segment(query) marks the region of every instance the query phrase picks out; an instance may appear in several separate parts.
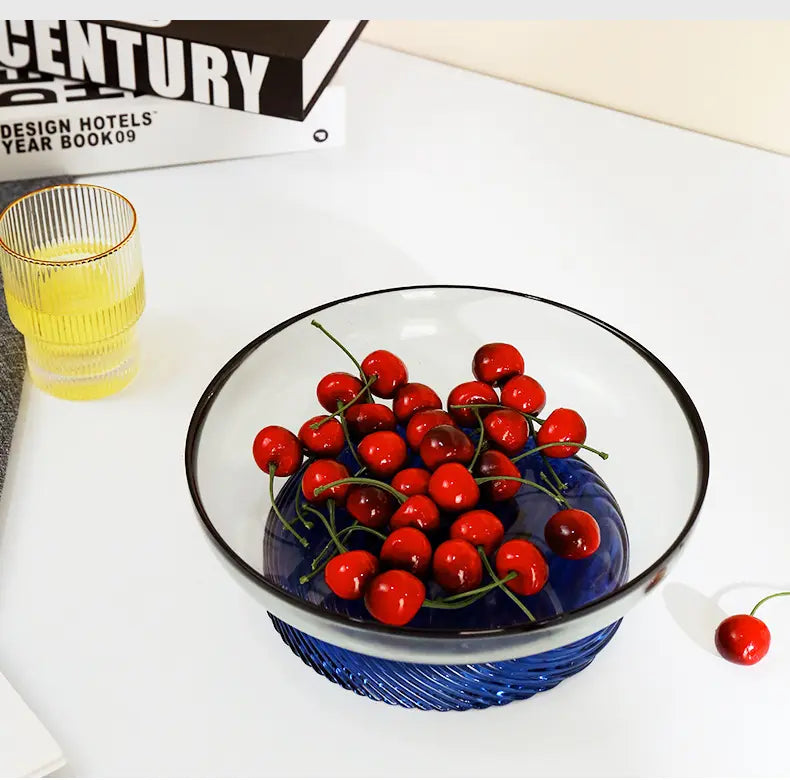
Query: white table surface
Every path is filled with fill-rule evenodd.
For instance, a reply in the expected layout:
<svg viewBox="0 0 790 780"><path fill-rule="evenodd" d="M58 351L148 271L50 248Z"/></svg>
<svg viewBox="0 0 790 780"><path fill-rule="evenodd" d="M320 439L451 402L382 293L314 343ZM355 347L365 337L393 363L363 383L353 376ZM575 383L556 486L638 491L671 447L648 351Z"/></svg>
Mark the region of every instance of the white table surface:
<svg viewBox="0 0 790 780"><path fill-rule="evenodd" d="M787 357L790 160L366 45L357 46L339 76L349 89L348 143L346 149L93 177L129 196L140 212L149 299L141 326L145 347L144 369L132 387L117 397L81 405L49 398L26 384L0 515L0 667L67 752L69 773L161 775L529 775L778 774L790 770L785 741L790 703L790 604L775 600L763 610L775 637L767 660L750 669L731 666L713 654L711 636L723 611L747 611L760 595L789 584L790 521L782 500L782 451L790 436ZM251 338L295 312L346 294L393 285L429 282L490 284L531 292L586 309L631 334L668 363L691 393L707 426L712 453L710 489L697 532L668 582L629 615L615 639L587 671L524 703L460 715L406 711L356 697L311 672L283 645L262 609L226 574L194 515L183 473L183 441L193 406L217 367Z"/></svg>

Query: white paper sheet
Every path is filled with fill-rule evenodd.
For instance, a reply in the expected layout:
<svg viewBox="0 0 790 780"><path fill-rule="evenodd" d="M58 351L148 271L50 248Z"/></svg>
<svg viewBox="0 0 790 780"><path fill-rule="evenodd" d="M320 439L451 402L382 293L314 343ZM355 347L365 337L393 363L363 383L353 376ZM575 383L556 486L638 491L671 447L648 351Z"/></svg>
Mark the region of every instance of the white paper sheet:
<svg viewBox="0 0 790 780"><path fill-rule="evenodd" d="M6 679L0 673L0 777L42 777L65 765L65 758L59 746Z"/></svg>

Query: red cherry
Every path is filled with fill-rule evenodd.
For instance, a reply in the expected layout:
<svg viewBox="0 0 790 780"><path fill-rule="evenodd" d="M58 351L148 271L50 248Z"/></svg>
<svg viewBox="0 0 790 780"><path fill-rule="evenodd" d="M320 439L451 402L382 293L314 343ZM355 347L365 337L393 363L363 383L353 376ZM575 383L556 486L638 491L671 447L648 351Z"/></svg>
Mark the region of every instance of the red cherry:
<svg viewBox="0 0 790 780"><path fill-rule="evenodd" d="M484 420L485 433L488 439L507 453L514 454L524 449L529 437L529 429L526 419L519 413L510 409L498 409L489 413Z"/></svg>
<svg viewBox="0 0 790 780"><path fill-rule="evenodd" d="M338 404L346 404L359 394L363 386L359 378L345 372L333 372L323 377L318 384L316 392L319 402L324 409L331 413L337 412Z"/></svg>
<svg viewBox="0 0 790 780"><path fill-rule="evenodd" d="M345 440L341 424L334 418L326 421L316 430L310 426L326 418L319 415L308 420L302 425L299 431L299 439L304 447L310 454L333 458L341 453L345 445Z"/></svg>
<svg viewBox="0 0 790 780"><path fill-rule="evenodd" d="M499 476L522 477L515 465L506 455L496 450L488 450L482 453L476 465L476 472L483 477ZM521 484L513 480L498 480L483 484L483 487L489 497L494 501L505 501L514 497L521 488Z"/></svg>
<svg viewBox="0 0 790 780"><path fill-rule="evenodd" d="M409 498L395 511L390 520L390 528L395 529L409 527L417 528L424 532L429 533L438 529L440 525L440 516L439 509L431 498L425 495L414 495Z"/></svg>
<svg viewBox="0 0 790 780"><path fill-rule="evenodd" d="M388 399L392 398L397 390L408 382L408 371L402 360L392 353L386 350L376 350L368 355L361 364L364 373L368 378L375 373L378 377L371 387L371 391L377 396Z"/></svg>
<svg viewBox="0 0 790 780"><path fill-rule="evenodd" d="M459 463L445 463L438 467L429 480L429 495L440 508L446 511L461 512L471 509L477 505L480 497L479 489L472 476L465 466Z"/></svg>
<svg viewBox="0 0 790 780"><path fill-rule="evenodd" d="M469 542L462 539L450 539L439 545L434 553L433 564L433 578L442 588L451 593L458 593L471 590L479 586L482 580L483 570L481 559L476 549Z"/></svg>
<svg viewBox="0 0 790 780"><path fill-rule="evenodd" d="M728 661L742 665L753 665L762 659L769 650L771 637L769 629L763 621L752 615L738 614L727 618L718 626L715 636L715 642L718 652Z"/></svg>
<svg viewBox="0 0 790 780"><path fill-rule="evenodd" d="M421 607L425 599L425 587L417 577L403 570L393 569L378 575L373 579L365 593L365 605L372 616L379 621L388 625L401 626L412 620Z"/></svg>
<svg viewBox="0 0 790 780"><path fill-rule="evenodd" d="M524 539L511 539L502 544L496 554L495 561L495 569L501 580L514 571L519 575L506 583L507 587L516 593L527 596L535 594L542 589L548 578L548 565L536 546Z"/></svg>
<svg viewBox="0 0 790 780"><path fill-rule="evenodd" d="M382 404L374 403L357 403L345 411L345 419L351 434L356 437L360 438L373 432L385 430L395 430L397 423L394 415L390 408Z"/></svg>
<svg viewBox="0 0 790 780"><path fill-rule="evenodd" d="M479 404L496 404L500 402L495 390L490 385L480 381L468 381L457 386L450 392L447 402L447 409L457 423L466 427L477 426L477 418L474 410L452 408L456 405ZM477 410L484 414L486 410Z"/></svg>
<svg viewBox="0 0 790 780"><path fill-rule="evenodd" d="M348 478L350 474L345 467L337 461L326 459L319 459L308 465L302 478L302 491L306 500L312 503L323 503L332 498L342 505L350 488L349 484L338 485L322 492L318 495L315 494L316 489L335 481Z"/></svg>
<svg viewBox="0 0 790 780"><path fill-rule="evenodd" d="M411 448L416 451L418 450L426 433L430 430L440 425L455 425L453 418L446 412L440 409L429 409L415 413L409 420L406 429L406 438Z"/></svg>
<svg viewBox="0 0 790 780"><path fill-rule="evenodd" d="M458 428L453 425L440 425L428 431L424 437L419 449L420 458L430 470L434 470L443 463L453 462L467 464L473 459L475 447L467 436Z"/></svg>
<svg viewBox="0 0 790 780"><path fill-rule="evenodd" d="M504 386L501 393L501 400L502 404L518 411L533 415L539 413L545 405L546 399L546 393L541 384L531 377L522 374L509 379Z"/></svg>
<svg viewBox="0 0 790 780"><path fill-rule="evenodd" d="M472 510L461 515L454 521L450 528L450 539L463 539L476 547L483 545L486 555L490 555L502 541L504 534L504 528L502 523L496 515L486 510Z"/></svg>
<svg viewBox="0 0 790 780"><path fill-rule="evenodd" d="M570 409L558 408L549 415L537 433L537 441L540 446L557 442L570 441L581 443L585 442L587 432L585 422L578 413ZM542 451L549 457L564 458L575 454L579 450L579 446L565 446L561 445L549 447Z"/></svg>
<svg viewBox="0 0 790 780"><path fill-rule="evenodd" d="M394 475L405 463L407 456L407 450L405 442L395 431L380 431L365 436L359 444L357 449L360 457L371 473L378 477L388 478Z"/></svg>
<svg viewBox="0 0 790 780"><path fill-rule="evenodd" d="M380 528L386 525L390 520L396 507L394 499L390 493L375 486L363 485L352 485L346 497L345 508L357 522L367 527L374 528Z"/></svg>
<svg viewBox="0 0 790 780"><path fill-rule="evenodd" d="M422 531L411 527L403 527L392 532L382 545L379 556L383 565L388 568L405 570L421 578L427 573L431 563L432 549L430 542Z"/></svg>
<svg viewBox="0 0 790 780"><path fill-rule="evenodd" d="M522 374L524 370L524 359L514 346L504 343L491 343L481 346L475 353L472 364L472 369L475 377L482 382L490 384L500 383L515 375Z"/></svg>
<svg viewBox="0 0 790 780"><path fill-rule="evenodd" d="M252 447L252 452L255 462L261 470L268 473L271 465L276 465L275 476L290 476L298 470L302 462L302 450L300 442L292 432L281 426L272 425L261 429L255 437Z"/></svg>
<svg viewBox="0 0 790 780"><path fill-rule="evenodd" d="M600 529L594 517L585 511L578 509L565 509L554 514L547 523L544 530L544 537L547 544L552 551L560 557L573 560L586 558L595 553L600 544Z"/></svg>
<svg viewBox="0 0 790 780"><path fill-rule="evenodd" d="M412 382L401 386L395 393L393 404L393 410L398 421L405 424L416 412L426 409L441 409L441 400L434 390L424 384Z"/></svg>
<svg viewBox="0 0 790 780"><path fill-rule="evenodd" d="M324 573L325 580L329 588L339 597L345 599L356 599L361 598L368 583L378 573L379 563L375 556L365 550L353 550L335 556L327 563Z"/></svg>
<svg viewBox="0 0 790 780"><path fill-rule="evenodd" d="M428 484L430 477L430 472L425 469L419 468L408 468L402 470L395 474L391 481L391 486L400 492L408 496L423 495L427 495L428 491Z"/></svg>

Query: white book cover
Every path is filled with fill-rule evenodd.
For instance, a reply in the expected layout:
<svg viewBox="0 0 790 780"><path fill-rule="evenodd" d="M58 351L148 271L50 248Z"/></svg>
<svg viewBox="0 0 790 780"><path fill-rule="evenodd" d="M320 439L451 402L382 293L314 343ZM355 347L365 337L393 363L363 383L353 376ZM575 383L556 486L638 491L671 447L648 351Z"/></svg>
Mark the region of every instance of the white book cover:
<svg viewBox="0 0 790 780"><path fill-rule="evenodd" d="M0 181L64 175L82 175L336 147L345 143L345 92L342 86L327 86L304 121L299 121L150 96L83 82L75 82L40 74L0 67Z"/></svg>
<svg viewBox="0 0 790 780"><path fill-rule="evenodd" d="M65 758L59 746L6 679L0 673L0 777L44 777L65 765Z"/></svg>

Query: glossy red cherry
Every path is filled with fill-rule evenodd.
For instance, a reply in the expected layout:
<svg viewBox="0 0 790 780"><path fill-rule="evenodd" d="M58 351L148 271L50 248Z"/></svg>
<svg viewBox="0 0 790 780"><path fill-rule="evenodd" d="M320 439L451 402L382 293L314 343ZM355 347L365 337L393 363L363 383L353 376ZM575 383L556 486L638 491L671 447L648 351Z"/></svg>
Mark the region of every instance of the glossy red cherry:
<svg viewBox="0 0 790 780"><path fill-rule="evenodd" d="M372 616L379 621L388 625L401 626L411 621L420 609L425 599L425 588L420 579L408 572L397 569L393 569L376 576L370 583L365 593L365 605Z"/></svg>
<svg viewBox="0 0 790 780"><path fill-rule="evenodd" d="M480 499L480 491L472 476L464 465L457 463L445 463L438 467L429 480L429 495L440 508L446 511L461 512L474 508Z"/></svg>
<svg viewBox="0 0 790 780"><path fill-rule="evenodd" d="M506 382L501 392L501 400L502 404L518 411L533 415L539 413L546 404L546 393L538 381L524 374L513 377Z"/></svg>
<svg viewBox="0 0 790 780"><path fill-rule="evenodd" d="M454 521L450 528L450 539L462 539L468 542L474 547L483 546L486 554L490 555L500 544L504 536L504 528L502 523L496 515L486 510L472 510L461 515Z"/></svg>
<svg viewBox="0 0 790 780"><path fill-rule="evenodd" d="M495 558L495 569L500 579L504 579L510 572L516 572L518 576L508 581L505 585L516 593L527 596L535 594L542 589L548 578L548 565L537 547L528 541L521 539L512 539L503 543L497 552Z"/></svg>
<svg viewBox="0 0 790 780"><path fill-rule="evenodd" d="M359 456L370 472L377 477L389 478L401 469L407 458L407 450L405 441L394 431L380 431L367 435L362 439L357 448Z"/></svg>
<svg viewBox="0 0 790 780"><path fill-rule="evenodd" d="M440 513L436 504L428 495L414 495L409 498L395 511L390 520L390 528L395 529L409 527L413 527L427 533L437 530L440 525Z"/></svg>
<svg viewBox="0 0 790 780"><path fill-rule="evenodd" d="M361 364L364 373L368 378L375 373L378 377L371 386L371 391L377 396L388 399L392 398L398 389L408 382L408 371L402 360L392 353L386 350L376 350L368 355Z"/></svg>
<svg viewBox="0 0 790 780"><path fill-rule="evenodd" d="M463 431L453 425L441 425L431 429L425 434L419 449L420 457L428 469L434 470L443 463L453 462L466 464L470 463L474 455L475 447Z"/></svg>
<svg viewBox="0 0 790 780"><path fill-rule="evenodd" d="M416 412L426 409L441 409L441 400L434 390L424 384L413 382L401 386L395 393L393 404L393 410L398 421L405 424Z"/></svg>
<svg viewBox="0 0 790 780"><path fill-rule="evenodd" d="M384 542L379 553L382 565L387 568L404 570L422 578L428 571L431 563L432 549L430 542L422 531L412 527L403 527L392 532Z"/></svg>
<svg viewBox="0 0 790 780"><path fill-rule="evenodd" d="M389 522L396 508L396 503L392 495L386 491L374 486L364 485L352 485L346 497L345 508L353 518L362 525L373 528L382 528Z"/></svg>
<svg viewBox="0 0 790 780"><path fill-rule="evenodd" d="M302 462L302 449L298 438L289 430L281 426L273 425L261 429L254 438L252 452L255 462L262 471L268 473L272 465L276 466L275 475L280 477L293 475L299 468Z"/></svg>
<svg viewBox="0 0 790 780"><path fill-rule="evenodd" d="M581 416L574 410L562 408L558 408L549 415L537 433L537 443L541 445L571 441L581 443L585 442L587 432L585 423ZM573 455L579 450L579 446L566 446L558 443L558 446L548 447L542 451L549 457L564 458Z"/></svg>
<svg viewBox="0 0 790 780"><path fill-rule="evenodd" d="M329 588L339 597L345 599L357 599L362 597L366 587L379 570L379 563L376 557L369 552L362 550L353 550L338 555L332 558L327 564L324 571L325 580Z"/></svg>
<svg viewBox="0 0 790 780"><path fill-rule="evenodd" d="M593 516L581 509L565 509L554 514L547 523L544 529L544 537L547 544L554 553L563 558L574 560L586 558L595 553L600 545L601 538L598 524Z"/></svg>
<svg viewBox="0 0 790 780"><path fill-rule="evenodd" d="M481 454L475 468L477 474L482 477L500 476L521 477L520 473L515 465L505 454L496 450L487 450ZM482 485L488 496L494 501L505 501L513 498L521 488L521 484L513 480L497 480Z"/></svg>
<svg viewBox="0 0 790 780"><path fill-rule="evenodd" d="M406 438L410 446L413 450L418 451L423 438L428 431L440 425L455 425L453 418L446 412L440 409L428 409L415 413L409 420L406 429Z"/></svg>
<svg viewBox="0 0 790 780"><path fill-rule="evenodd" d="M323 377L318 383L316 393L319 402L324 409L331 413L337 412L338 404L346 404L359 394L363 386L359 378L345 372L333 372Z"/></svg>
<svg viewBox="0 0 790 780"><path fill-rule="evenodd" d="M404 469L395 474L391 481L391 486L400 492L408 496L423 495L427 495L430 476L430 472L425 469L412 467Z"/></svg>
<svg viewBox="0 0 790 780"><path fill-rule="evenodd" d="M304 447L310 454L332 458L340 454L346 444L341 424L334 418L326 421L315 429L310 426L325 419L322 415L308 419L301 427L299 431L299 439Z"/></svg>
<svg viewBox="0 0 790 780"><path fill-rule="evenodd" d="M478 587L482 581L483 567L480 557L476 549L469 542L462 539L450 539L439 545L434 553L433 564L433 578L442 588L451 593L461 593Z"/></svg>
<svg viewBox="0 0 790 780"><path fill-rule="evenodd" d="M501 383L513 376L524 373L524 361L519 351L512 345L505 343L491 343L481 346L475 353L472 364L472 369L475 377L482 382L490 384Z"/></svg>
<svg viewBox="0 0 790 780"><path fill-rule="evenodd" d="M348 478L350 474L345 467L337 461L326 459L319 459L308 465L302 477L302 491L306 500L312 503L323 503L332 498L342 505L350 488L349 484L338 485L323 491L319 495L314 494L317 489L335 481Z"/></svg>
<svg viewBox="0 0 790 780"><path fill-rule="evenodd" d="M744 614L738 614L727 618L718 626L715 636L715 642L718 652L728 661L742 665L753 665L762 659L767 653L770 647L771 636L767 625L756 616Z"/></svg>
<svg viewBox="0 0 790 780"><path fill-rule="evenodd" d="M490 385L480 381L468 381L457 386L448 394L447 409L457 423L466 427L474 427L478 425L475 411L471 409L458 409L452 407L457 405L478 404L496 404L500 402L496 392ZM484 416L486 411L484 408L478 411Z"/></svg>
<svg viewBox="0 0 790 780"><path fill-rule="evenodd" d="M507 453L514 454L523 450L529 437L529 429L526 419L519 413L510 409L497 409L486 415L484 421L485 432L489 441Z"/></svg>
<svg viewBox="0 0 790 780"><path fill-rule="evenodd" d="M374 403L356 403L345 412L345 419L351 435L358 439L375 431L395 430L397 423L394 415L390 408L382 404Z"/></svg>

